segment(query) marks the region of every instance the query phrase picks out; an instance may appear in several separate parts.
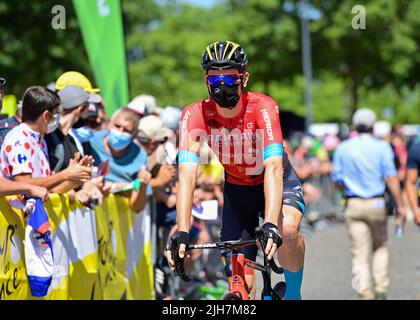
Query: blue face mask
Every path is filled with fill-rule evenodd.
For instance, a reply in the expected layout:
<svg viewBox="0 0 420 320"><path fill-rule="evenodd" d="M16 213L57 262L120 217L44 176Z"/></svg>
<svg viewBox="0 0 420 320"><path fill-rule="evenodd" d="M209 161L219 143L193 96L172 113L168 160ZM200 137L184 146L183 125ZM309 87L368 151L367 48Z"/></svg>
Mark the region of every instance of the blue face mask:
<svg viewBox="0 0 420 320"><path fill-rule="evenodd" d="M111 129L110 132L108 139L109 144L111 148L118 151L126 148L131 142L133 138L130 134L113 129Z"/></svg>
<svg viewBox="0 0 420 320"><path fill-rule="evenodd" d="M84 127L79 127L81 128L73 129L73 131L81 143L87 142L93 136L93 132L90 128Z"/></svg>

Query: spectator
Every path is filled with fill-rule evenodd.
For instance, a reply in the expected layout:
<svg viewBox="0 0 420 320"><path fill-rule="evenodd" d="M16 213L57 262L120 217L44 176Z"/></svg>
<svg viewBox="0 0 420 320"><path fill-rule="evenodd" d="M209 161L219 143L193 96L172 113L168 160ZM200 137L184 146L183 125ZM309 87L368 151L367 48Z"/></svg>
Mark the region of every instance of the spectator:
<svg viewBox="0 0 420 320"><path fill-rule="evenodd" d="M358 134L353 138L343 142L338 147L334 156L334 163L333 180L344 188L344 193L347 200L346 215L346 221L352 243L352 262L355 275L356 291L362 299L385 299L389 284L388 269L387 222L384 197L385 187L384 179L397 202L398 214L405 215L397 173L393 160L393 154L391 148L386 142L378 140L372 137L373 126L376 120L376 114L371 109L358 109L353 117L353 124ZM374 288L372 292L370 280L371 276L369 259L370 245L373 246L373 268Z"/></svg>
<svg viewBox="0 0 420 320"><path fill-rule="evenodd" d="M175 164L177 160L179 137L179 123L181 119L181 110L174 107L168 106L161 111L159 117L163 124L167 129L167 139L166 143L159 145L156 151L156 161L161 164Z"/></svg>
<svg viewBox="0 0 420 320"><path fill-rule="evenodd" d="M145 150L148 155L149 168L153 168L158 162L156 158L156 149L167 140L169 134L168 130L164 127L162 122L158 117L154 115L150 115L145 117L140 120L139 124L139 128L137 138L142 148ZM173 178L175 174L174 166L168 164L164 164L159 167L159 172L156 178L152 180L151 185L154 188L162 186L169 182Z"/></svg>
<svg viewBox="0 0 420 320"><path fill-rule="evenodd" d="M109 126L109 130L96 131L90 141L93 150L93 154L96 164L100 164L106 160L109 160L110 171L105 178L111 185L111 189L126 185L139 177L141 185L140 190L134 190L130 192L130 206L134 211L138 212L144 209L147 201L146 192L146 188L150 181L151 176L144 168L147 164L147 153L132 141L137 133L139 118L135 112L126 107L116 111L113 116Z"/></svg>
<svg viewBox="0 0 420 320"><path fill-rule="evenodd" d="M392 131L391 124L387 121L378 121L374 123L373 134L376 138L385 140L386 141L389 143L391 143L391 129Z"/></svg>
<svg viewBox="0 0 420 320"><path fill-rule="evenodd" d="M98 88L93 88L91 83L87 77L80 73L75 71L70 71L63 73L57 80L55 84L55 88L57 92L58 92L68 85L76 85L80 87L84 90L89 93L97 93L101 90Z"/></svg>
<svg viewBox="0 0 420 320"><path fill-rule="evenodd" d="M85 154L89 155L93 152L88 141L92 136L92 131L90 129L101 130L103 120L99 116L99 105L103 105L103 99L98 93L100 89L91 87L92 85L88 78L79 72L69 71L61 75L57 80L57 82L49 84L50 86L54 86L54 89L59 92L68 86L76 86L82 89L89 94L88 103L88 113L83 117L79 117L79 120L74 123L73 128L68 131L68 134L73 138L79 152L83 155Z"/></svg>
<svg viewBox="0 0 420 320"><path fill-rule="evenodd" d="M127 107L135 112L140 118L144 117L148 115L148 111L145 103L142 97L140 96L133 98L128 104Z"/></svg>
<svg viewBox="0 0 420 320"><path fill-rule="evenodd" d="M60 115L58 128L45 136L48 150L48 157L51 170L55 172L59 172L68 167L70 160L74 158L79 151L74 138L70 134L71 129L76 122L81 118L86 118L88 105L89 94L79 87L73 85L69 85L61 90L58 94L60 98L61 102L62 111Z"/></svg>
<svg viewBox="0 0 420 320"><path fill-rule="evenodd" d="M58 126L60 100L57 94L43 87L36 86L28 88L23 96L22 109L22 123L18 126L12 129L6 136L3 144L1 147L1 169L3 173L7 178L40 186L45 187L54 192L66 192L79 186L90 178L91 172L91 168L84 166L84 159L79 162L71 160L68 168L56 174L52 174L47 157L48 153L47 147L43 136L47 133L53 132Z"/></svg>
<svg viewBox="0 0 420 320"><path fill-rule="evenodd" d="M407 174L405 186L406 186L406 190L408 201L414 216L416 224L420 226L420 206L419 208L420 193L418 193L416 189L417 185L417 181L420 173L420 143L416 143L411 146L409 151L407 165Z"/></svg>
<svg viewBox="0 0 420 320"><path fill-rule="evenodd" d="M129 103L129 107L133 109L142 117L148 115L159 115L159 114L162 109L157 105L156 98L150 95L144 94L143 94L136 97Z"/></svg>
<svg viewBox="0 0 420 320"><path fill-rule="evenodd" d="M392 129L391 143L395 153L397 166L398 175L400 180L400 185L403 186L403 181L405 180L408 151L406 145L405 137L404 137L401 124L396 124Z"/></svg>
<svg viewBox="0 0 420 320"><path fill-rule="evenodd" d="M46 188L32 185L27 183L21 182L10 181L3 178L2 160L0 156L0 195L2 196L6 195L25 194L29 196L41 198L43 201L46 196L48 191ZM3 89L7 81L4 78L0 78L0 113L2 109ZM0 147L1 147L3 140L1 140Z"/></svg>
<svg viewBox="0 0 420 320"><path fill-rule="evenodd" d="M98 131L101 130L102 124L104 120L105 114L101 112L101 109L103 109L103 101L102 97L98 94L91 94L91 98L89 101L88 116L85 123L86 127L87 127L94 131ZM92 102L94 101L98 101L99 99L99 102Z"/></svg>
<svg viewBox="0 0 420 320"><path fill-rule="evenodd" d="M102 124L100 119L98 116L98 108L97 104L93 103L89 103L88 111L86 119L80 118L73 126L69 133L74 139L78 149L83 156L84 154L91 155L93 151L89 141L93 136L94 131L100 131L101 126Z"/></svg>
<svg viewBox="0 0 420 320"><path fill-rule="evenodd" d="M150 155L156 150L158 146L166 141L165 138L168 133L159 117L154 115L150 115L141 119L139 123L139 128L137 138L140 144L145 151Z"/></svg>

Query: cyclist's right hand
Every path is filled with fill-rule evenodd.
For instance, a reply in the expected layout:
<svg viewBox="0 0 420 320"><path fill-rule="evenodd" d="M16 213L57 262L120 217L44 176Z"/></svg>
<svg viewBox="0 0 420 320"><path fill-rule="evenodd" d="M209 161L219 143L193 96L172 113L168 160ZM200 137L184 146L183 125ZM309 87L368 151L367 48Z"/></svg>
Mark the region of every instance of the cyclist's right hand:
<svg viewBox="0 0 420 320"><path fill-rule="evenodd" d="M184 260L186 253L186 247L189 242L189 233L182 231L177 231L170 239L167 244L165 250L165 255L168 261L168 263L172 271L176 271L174 272L178 275L183 274Z"/></svg>

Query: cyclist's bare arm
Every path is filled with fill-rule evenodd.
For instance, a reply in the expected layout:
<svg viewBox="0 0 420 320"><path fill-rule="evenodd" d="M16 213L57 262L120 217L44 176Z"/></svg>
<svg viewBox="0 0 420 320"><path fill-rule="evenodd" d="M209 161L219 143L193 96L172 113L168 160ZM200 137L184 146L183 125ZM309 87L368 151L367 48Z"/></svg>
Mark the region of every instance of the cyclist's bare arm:
<svg viewBox="0 0 420 320"><path fill-rule="evenodd" d="M177 209L177 222L180 231L188 232L190 228L191 213L193 201L193 195L195 187L198 164L190 163L184 163L179 166L179 182L176 207Z"/></svg>
<svg viewBox="0 0 420 320"><path fill-rule="evenodd" d="M179 180L176 206L177 212L177 231L183 231L188 233L190 229L192 207L193 201L193 195L195 187L198 164L194 163L185 163L179 165ZM175 265L170 253L170 251L166 251L166 256L168 260L168 263L172 271L175 269ZM179 249L179 256L183 258L186 250L185 245L181 245Z"/></svg>
<svg viewBox="0 0 420 320"><path fill-rule="evenodd" d="M263 163L265 171L264 180L265 210L265 223L271 223L278 227L279 218L281 213L283 186L283 138L280 121L278 104L271 98L266 98L265 103L255 111L262 116L257 118L256 125L263 138L262 142L263 152ZM273 244L273 240L269 239L264 250L270 260L277 249L277 245Z"/></svg>
<svg viewBox="0 0 420 320"><path fill-rule="evenodd" d="M265 172L264 181L265 207L265 221L263 222L268 222L278 226L279 219L282 205L283 183L283 158L279 156L275 156L277 157L272 157L264 161ZM265 253L268 255L268 259L272 258L277 248L275 244L273 246L273 242L270 238L265 249Z"/></svg>

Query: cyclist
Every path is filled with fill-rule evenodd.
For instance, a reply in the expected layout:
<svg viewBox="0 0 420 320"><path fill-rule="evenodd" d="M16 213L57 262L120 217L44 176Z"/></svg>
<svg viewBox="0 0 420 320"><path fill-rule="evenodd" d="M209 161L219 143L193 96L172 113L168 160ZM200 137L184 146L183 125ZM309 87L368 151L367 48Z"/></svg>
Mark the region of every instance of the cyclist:
<svg viewBox="0 0 420 320"><path fill-rule="evenodd" d="M272 259L281 241L280 233L283 239L282 249L278 251L278 258L285 272L286 288L285 299L301 299L300 289L302 281L305 245L299 229L305 206L301 184L283 149L283 140L277 102L262 93L245 91L250 76L246 70L248 59L245 51L240 45L230 41L218 41L208 46L203 53L201 64L206 73L204 78L210 97L187 106L183 111L180 128L179 185L177 201L177 221L179 229L169 243L165 254L173 271L174 263L169 250L175 240L179 245L179 258L183 259L185 255L185 246L189 240L188 234L192 204L192 198L199 160L199 147L203 140L212 148L225 168L224 204L222 218L221 240L246 240L255 239L255 229L259 224L259 212L264 212L263 237L258 241L267 244L264 250L269 259ZM251 292L255 286L253 270L247 267L245 271L248 288ZM247 259L255 261L258 247L252 246L243 250ZM226 276L231 277L230 259L229 253L224 252Z"/></svg>

